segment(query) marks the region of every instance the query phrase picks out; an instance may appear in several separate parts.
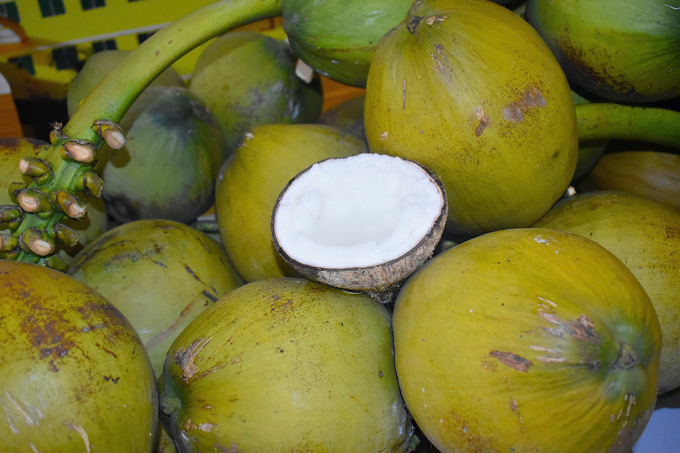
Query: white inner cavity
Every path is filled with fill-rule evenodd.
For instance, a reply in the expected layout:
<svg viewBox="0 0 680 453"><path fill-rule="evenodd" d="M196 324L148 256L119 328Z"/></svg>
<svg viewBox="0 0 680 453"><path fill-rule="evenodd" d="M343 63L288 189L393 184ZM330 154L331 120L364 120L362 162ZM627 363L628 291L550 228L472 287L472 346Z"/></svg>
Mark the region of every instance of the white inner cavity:
<svg viewBox="0 0 680 453"><path fill-rule="evenodd" d="M315 164L292 184L281 199L276 215L274 229L278 242L289 256L301 263L325 268L364 267L382 263L399 257L414 247L428 232L442 209L444 201L434 181L419 166L395 157L367 153L342 159L334 159Z"/></svg>

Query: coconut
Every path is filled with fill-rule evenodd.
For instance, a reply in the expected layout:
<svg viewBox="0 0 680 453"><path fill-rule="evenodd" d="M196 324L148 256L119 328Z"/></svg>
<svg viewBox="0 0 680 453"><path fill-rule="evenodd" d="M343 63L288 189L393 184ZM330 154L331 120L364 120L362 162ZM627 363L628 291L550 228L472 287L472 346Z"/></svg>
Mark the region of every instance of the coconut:
<svg viewBox="0 0 680 453"><path fill-rule="evenodd" d="M156 377L160 374L167 351L174 340L187 325L207 307L211 305L220 297L244 283L233 267L221 245L198 230L177 222L158 219L132 221L109 230L82 250L70 263L66 273L102 294L122 312L138 332L151 361Z"/></svg>
<svg viewBox="0 0 680 453"><path fill-rule="evenodd" d="M42 266L0 259L0 284L4 290L0 293L0 400L3 417L0 427L0 449L4 452L46 452L149 453L153 445L158 423L158 396L150 362L137 333L127 319L102 295L65 274Z"/></svg>
<svg viewBox="0 0 680 453"><path fill-rule="evenodd" d="M611 190L628 192L666 204L680 209L680 155L670 149L657 149L648 145L640 145L632 150L616 150L603 155L584 180L579 184L578 188L583 191Z"/></svg>
<svg viewBox="0 0 680 453"><path fill-rule="evenodd" d="M224 35L211 42L201 53L192 72L189 90L201 98L216 120L224 136L227 148L232 152L236 149L244 134L259 124L280 124L313 123L318 120L322 109L323 97L320 77L315 77L307 84L295 72L297 59L287 43L261 33L246 31L235 31Z"/></svg>
<svg viewBox="0 0 680 453"><path fill-rule="evenodd" d="M528 226L545 214L567 189L575 172L578 149L578 134L574 103L566 77L550 50L533 28L509 9L487 0L418 0L413 3L407 18L382 37L370 66L364 108L364 123L369 149L373 152L414 160L437 174L444 184L449 201L447 229L450 233L468 237L499 229Z"/></svg>
<svg viewBox="0 0 680 453"><path fill-rule="evenodd" d="M662 334L655 311L646 292L628 268L607 249L581 236L546 228L502 229L471 239L436 256L409 278L398 294L393 314L396 368L405 403L418 426L441 453L504 452L627 452L641 435L654 410Z"/></svg>
<svg viewBox="0 0 680 453"><path fill-rule="evenodd" d="M613 191L597 191L578 194L561 201L533 226L558 229L586 237L596 242L618 257L628 267L645 289L657 313L663 337L659 371L658 392L663 393L680 386L680 291L680 210L630 193Z"/></svg>
<svg viewBox="0 0 680 453"><path fill-rule="evenodd" d="M354 294L304 279L276 278L249 283L227 294L197 317L176 339L168 353L160 386L163 417L179 452L323 452L327 453L358 452L405 453L408 446L411 424L400 394L394 366L390 311L364 294Z"/></svg>
<svg viewBox="0 0 680 453"><path fill-rule="evenodd" d="M571 82L595 94L617 102L648 102L672 99L680 95L680 45L680 9L666 0L629 0L622 9L619 0L527 0L525 18L535 28L555 54Z"/></svg>
<svg viewBox="0 0 680 453"><path fill-rule="evenodd" d="M143 219L166 219L190 224L211 207L214 202L215 181L220 167L229 154L222 134L214 117L197 95L182 87L149 87L135 101L119 123L126 132L127 142L123 148L114 151L107 146L102 147L101 174L105 182L102 193L109 215L120 223Z"/></svg>
<svg viewBox="0 0 680 453"><path fill-rule="evenodd" d="M318 72L336 81L351 86L364 87L372 57L380 38L391 28L403 20L413 0L377 0L365 1L343 0L287 0L282 2L283 26L294 53Z"/></svg>
<svg viewBox="0 0 680 453"><path fill-rule="evenodd" d="M384 155L365 153L354 156L324 160L309 167L294 177L286 186L276 201L272 215L271 230L275 248L290 265L308 278L344 289L381 292L401 281L411 274L431 256L442 234L445 225L448 206L443 186L433 173L415 162Z"/></svg>

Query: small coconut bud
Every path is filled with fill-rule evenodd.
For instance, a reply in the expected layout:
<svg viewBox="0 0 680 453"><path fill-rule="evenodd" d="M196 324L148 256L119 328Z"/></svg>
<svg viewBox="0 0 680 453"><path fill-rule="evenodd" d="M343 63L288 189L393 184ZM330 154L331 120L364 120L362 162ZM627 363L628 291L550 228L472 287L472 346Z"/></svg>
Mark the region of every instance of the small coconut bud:
<svg viewBox="0 0 680 453"><path fill-rule="evenodd" d="M24 212L19 206L13 205L2 205L0 208L0 228L9 228L14 231L22 221L24 216Z"/></svg>
<svg viewBox="0 0 680 453"><path fill-rule="evenodd" d="M60 190L56 192L55 197L56 202L61 209L68 217L76 219L80 219L86 215L86 208L80 204L77 198L72 194L65 190Z"/></svg>
<svg viewBox="0 0 680 453"><path fill-rule="evenodd" d="M55 233L55 237L69 247L72 247L76 245L80 239L79 234L72 229L65 225L60 223L58 223L53 226L53 232Z"/></svg>
<svg viewBox="0 0 680 453"><path fill-rule="evenodd" d="M88 192L92 195L96 197L100 197L104 183L101 177L98 176L95 172L91 171L84 172L83 179L84 185Z"/></svg>
<svg viewBox="0 0 680 453"><path fill-rule="evenodd" d="M43 258L39 260L37 264L54 269L60 271L66 271L68 266L68 262L64 260L64 259L57 255L51 255Z"/></svg>
<svg viewBox="0 0 680 453"><path fill-rule="evenodd" d="M23 182L11 182L8 187L8 192L11 199L13 203L17 204L17 197L20 192L24 190L28 187L28 186L29 185Z"/></svg>
<svg viewBox="0 0 680 453"><path fill-rule="evenodd" d="M83 140L73 140L66 142L63 146L63 150L65 150L66 157L80 163L89 164L95 161L97 153L96 147L90 142Z"/></svg>
<svg viewBox="0 0 680 453"><path fill-rule="evenodd" d="M0 234L0 252L9 252L13 250L18 244L18 238L10 234L3 233L5 234Z"/></svg>
<svg viewBox="0 0 680 453"><path fill-rule="evenodd" d="M51 165L42 159L32 158L22 158L19 163L19 170L25 175L34 178L34 180L40 184L43 184L49 181L53 175Z"/></svg>
<svg viewBox="0 0 680 453"><path fill-rule="evenodd" d="M97 120L92 124L97 133L106 143L111 149L121 149L126 143L126 138L121 127L112 121L108 120Z"/></svg>
<svg viewBox="0 0 680 453"><path fill-rule="evenodd" d="M55 246L53 242L45 232L35 228L30 228L23 233L19 241L19 246L26 251L28 251L40 256L46 256L54 252Z"/></svg>
<svg viewBox="0 0 680 453"><path fill-rule="evenodd" d="M18 193L17 198L17 203L24 211L33 213L42 212L50 212L53 210L53 206L47 194L39 190L30 188L32 189L25 189Z"/></svg>
<svg viewBox="0 0 680 453"><path fill-rule="evenodd" d="M53 145L61 141L66 140L70 137L63 133L62 128L62 123L56 122L50 124L53 128L49 136L50 141Z"/></svg>

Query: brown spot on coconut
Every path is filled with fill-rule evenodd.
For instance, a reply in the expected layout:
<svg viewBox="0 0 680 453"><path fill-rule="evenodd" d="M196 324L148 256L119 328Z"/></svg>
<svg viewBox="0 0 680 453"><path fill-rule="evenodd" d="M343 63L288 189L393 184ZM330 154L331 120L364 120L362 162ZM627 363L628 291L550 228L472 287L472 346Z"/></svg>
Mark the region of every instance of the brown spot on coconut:
<svg viewBox="0 0 680 453"><path fill-rule="evenodd" d="M415 162L385 155L366 153L350 157L326 159L307 168L294 177L284 188L277 200L272 213L271 229L274 245L277 251L289 265L308 278L342 289L367 292L380 301L389 301L398 284L414 272L431 256L443 233L448 211L448 206L443 185L433 173Z"/></svg>

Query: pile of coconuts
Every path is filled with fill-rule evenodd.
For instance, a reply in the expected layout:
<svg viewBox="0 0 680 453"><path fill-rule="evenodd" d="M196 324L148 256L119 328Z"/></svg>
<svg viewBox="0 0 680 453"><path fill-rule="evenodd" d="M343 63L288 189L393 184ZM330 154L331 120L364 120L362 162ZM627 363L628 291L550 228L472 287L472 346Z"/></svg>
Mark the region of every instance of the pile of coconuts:
<svg viewBox="0 0 680 453"><path fill-rule="evenodd" d="M660 402L676 401L680 384L680 211L676 195L680 192L680 9L660 0L635 0L624 7L609 0L398 0L281 0L286 41L246 30L229 31L208 43L188 79L168 68L139 95L120 122L128 140L123 148L102 147L95 169L104 181L101 199L88 200L88 221L69 224L81 240L56 251L69 265L62 271L9 259L0 260L0 401L5 417L0 426L0 450L10 452L232 452L631 452ZM27 138L0 140L1 203L0 252L16 245L3 227L20 220L8 206L17 201L11 171L49 144ZM121 50L92 55L69 88L69 114L73 116L107 74L129 55ZM366 90L361 96L324 111L321 76ZM255 0L221 0L238 6Z"/></svg>

